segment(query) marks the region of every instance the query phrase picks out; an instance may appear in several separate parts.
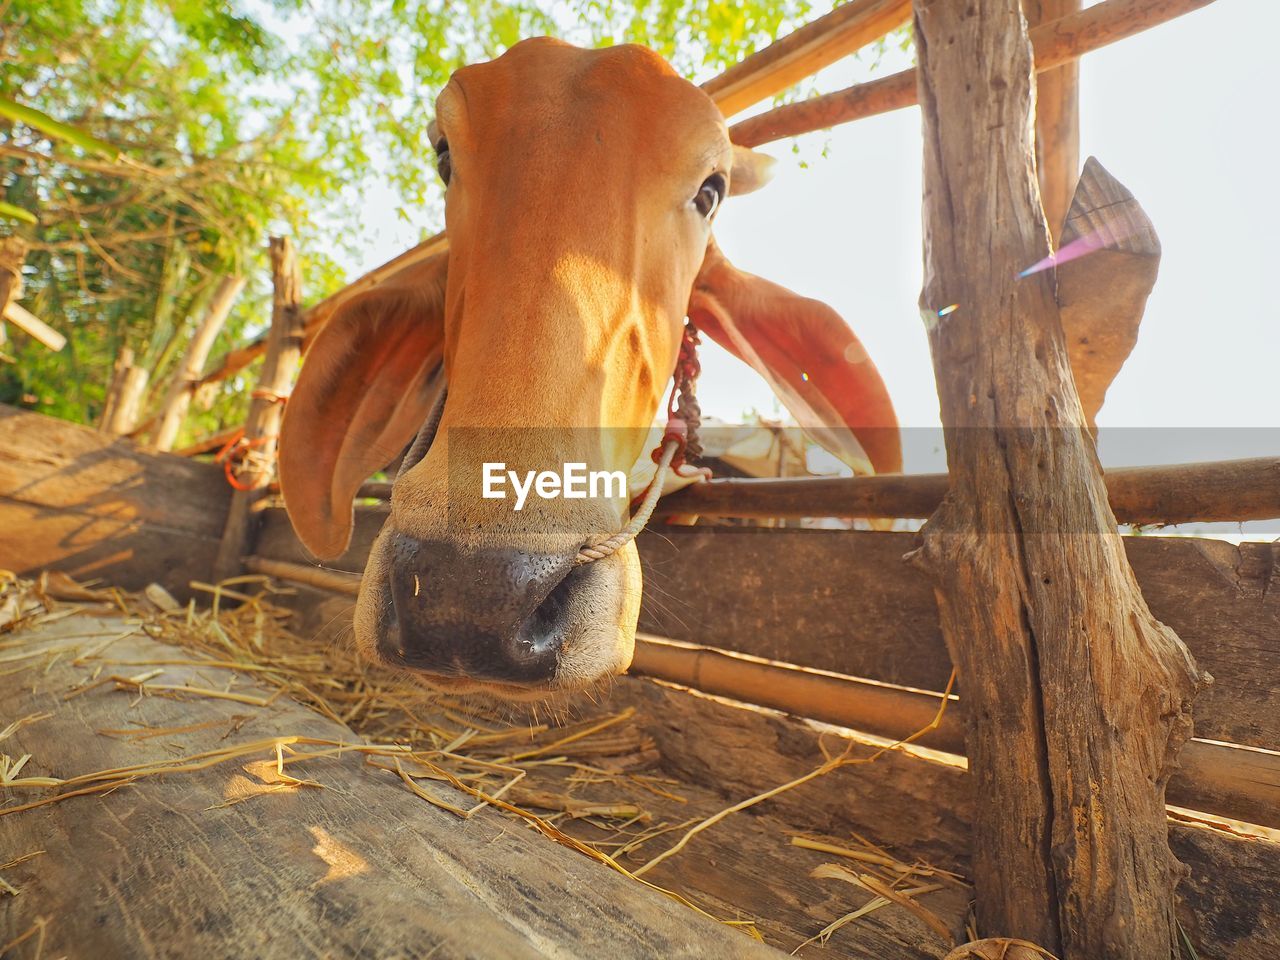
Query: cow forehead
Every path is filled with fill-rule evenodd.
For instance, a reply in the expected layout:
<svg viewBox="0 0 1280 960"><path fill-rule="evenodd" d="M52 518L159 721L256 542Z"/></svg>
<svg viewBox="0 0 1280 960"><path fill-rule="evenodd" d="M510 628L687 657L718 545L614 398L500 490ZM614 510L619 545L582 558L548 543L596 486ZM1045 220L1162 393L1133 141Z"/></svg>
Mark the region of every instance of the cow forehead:
<svg viewBox="0 0 1280 960"><path fill-rule="evenodd" d="M655 143L654 149L690 138L696 148L715 138L728 145L723 118L710 96L677 74L666 60L648 48L632 44L586 50L548 37L521 41L495 60L459 68L438 101L438 120L451 133L470 134L478 144L491 144L504 134L532 132L569 139L584 134Z"/></svg>

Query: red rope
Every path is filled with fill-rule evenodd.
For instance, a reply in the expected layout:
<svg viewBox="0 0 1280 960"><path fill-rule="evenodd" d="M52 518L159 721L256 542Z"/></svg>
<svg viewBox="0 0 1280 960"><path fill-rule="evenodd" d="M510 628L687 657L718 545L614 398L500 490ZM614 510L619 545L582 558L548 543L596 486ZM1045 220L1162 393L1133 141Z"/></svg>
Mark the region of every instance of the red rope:
<svg viewBox="0 0 1280 960"><path fill-rule="evenodd" d="M244 429L240 427L228 440L215 457L215 463L222 463L225 478L233 489L246 493L259 487L245 484L236 476L236 471L244 465L240 458L243 453L267 443L273 438L261 437L248 441L244 436Z"/></svg>

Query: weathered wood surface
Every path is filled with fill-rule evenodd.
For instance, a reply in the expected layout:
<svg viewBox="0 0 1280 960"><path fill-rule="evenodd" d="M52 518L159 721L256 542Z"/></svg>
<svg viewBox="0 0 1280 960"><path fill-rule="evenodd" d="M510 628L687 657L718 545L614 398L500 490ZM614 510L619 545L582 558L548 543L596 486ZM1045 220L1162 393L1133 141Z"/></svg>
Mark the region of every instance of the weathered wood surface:
<svg viewBox="0 0 1280 960"><path fill-rule="evenodd" d="M161 411L151 443L156 449L165 451L172 450L190 405L194 390L194 384L199 380L212 347L246 281L242 276L224 276L219 282L200 322L193 334L178 370L174 375Z"/></svg>
<svg viewBox="0 0 1280 960"><path fill-rule="evenodd" d="M970 826L976 806L990 801L974 795L974 784L963 767L897 752L882 756L872 764L844 767L771 799L757 809L804 829L844 837L852 830L869 836L906 861L918 856L933 864L969 872ZM824 761L818 738L829 755L840 754L846 742L839 730L657 684L623 683L616 688L612 702L645 706L640 714L646 731L655 738L666 769L682 779L718 787L730 803L749 797L810 772ZM1169 822L1172 850L1191 868L1191 874L1178 888L1178 917L1203 959L1270 960L1280 955L1280 843L1236 835L1190 823ZM744 830L744 820L729 819L703 836Z"/></svg>
<svg viewBox="0 0 1280 960"><path fill-rule="evenodd" d="M810 913L820 926L834 918L827 900L796 901L810 896L805 885L784 874L769 883L770 859L753 865L736 850L761 851L767 837L786 830L843 838L857 831L906 860L922 859L937 866L969 872L969 841L974 799L962 759L911 751L893 751L869 765L848 765L771 799L700 835L693 843L710 864L734 863L717 877L700 863L690 880L680 855L659 866L654 879L681 876L681 890L727 904L782 902ZM658 683L622 677L602 706L610 711L635 705L642 729L656 740L665 770L679 781L671 790L690 797L689 783L718 792L727 806L804 775L849 746L853 757L869 755L868 743L834 727ZM1229 956L1234 960L1269 960L1280 952L1280 844L1227 834L1182 822L1170 824L1172 848L1193 870L1179 889L1179 918L1204 957ZM304 616L304 629L318 629L317 642L344 634L351 598L304 587L292 603ZM791 949L784 937L815 932L786 926L781 946ZM850 947L855 956L897 957L893 952L863 954ZM657 841L643 850L648 857L664 847ZM698 799L688 816L696 816L705 805ZM734 882L745 874L751 879L735 891ZM761 838L744 843L747 834ZM777 918L762 910L756 916Z"/></svg>
<svg viewBox="0 0 1280 960"><path fill-rule="evenodd" d="M950 486L947 474L921 474L818 478L717 479L689 486L659 501L655 516L692 515L711 517L776 518L842 517L901 519L925 519L937 509ZM1191 522L1242 521L1280 518L1280 458L1264 457L1240 460L1110 469L1105 474L1108 497L1118 522L1155 526ZM369 485L371 496L383 492L375 485ZM1099 403L1105 386L1098 391Z"/></svg>
<svg viewBox="0 0 1280 960"><path fill-rule="evenodd" d="M1192 703L1202 682L1196 664L1177 635L1151 615L1128 562L1073 377L1051 271L1024 276L1023 269L1048 257L1050 246L1034 168L1030 127L1035 65L1019 0L914 0L924 157L925 278L921 299L938 388L951 482L946 499L924 528L914 561L933 581L944 639L964 684L969 768L981 799L974 818L975 913L982 928L1037 943L1068 960L1155 960L1180 956L1174 892L1183 870L1168 847L1164 788L1192 731Z"/></svg>
<svg viewBox="0 0 1280 960"><path fill-rule="evenodd" d="M943 690L952 666L940 630L936 601L926 578L902 560L917 544L916 534L826 530L667 526L648 529L638 539L646 586L639 628L649 633L794 664L930 691ZM1211 539L1124 537L1126 553L1154 615L1177 631L1215 682L1203 690L1195 703L1196 736L1271 749L1280 748L1280 716L1273 707L1280 699L1280 545L1268 543L1231 544ZM256 551L259 556L295 563L314 563L293 533L283 508L266 509ZM326 568L359 572L387 514L384 506L358 508L351 548Z"/></svg>
<svg viewBox="0 0 1280 960"><path fill-rule="evenodd" d="M1132 194L1091 157L1086 163L1061 232L1058 250L1068 255L1074 245L1086 245L1090 252L1057 266L1057 300L1080 401L1091 426L1104 401L1107 390L1135 346L1146 303L1157 279L1161 250L1153 225ZM1280 499L1280 483L1271 487Z"/></svg>
<svg viewBox="0 0 1280 960"><path fill-rule="evenodd" d="M1036 79L1036 160L1042 203L1051 233L1056 236L1060 231L1073 196L1079 171L1079 62L1071 61L1059 67L1041 72ZM1023 0L1023 9L1029 27L1033 29L1043 23L1053 22L1081 10L1083 0Z"/></svg>
<svg viewBox="0 0 1280 960"><path fill-rule="evenodd" d="M0 898L0 935L6 943L44 917L43 955L265 958L375 955L390 957L768 957L780 954L486 810L464 822L417 799L394 777L351 756L312 762L310 771L326 788L268 794L225 806L247 779L236 764L141 781L105 797L84 797L0 818L0 848L8 859L43 849L44 853L4 872L21 895ZM95 733L141 723L165 727L224 720L223 726L184 735L181 749L196 752L288 733L354 742L351 731L283 698L264 709L203 697L181 702L99 689L66 701L63 694L92 671L56 648L87 649L98 641L85 635L120 636L121 621L73 617L41 628L52 652L34 669L0 678L0 696L14 716L47 711L52 715L19 729L5 745L7 751L33 755L24 773L64 776L173 757L172 747L158 738L128 741ZM112 644L110 657L123 660L181 659L184 652L136 634ZM168 665L166 682L199 682L197 669ZM15 960L38 956L32 941L11 953ZM245 679L240 692L266 692Z"/></svg>
<svg viewBox="0 0 1280 960"><path fill-rule="evenodd" d="M959 755L965 754L965 704L954 700L940 718L941 694L912 689L750 657L707 646L641 633L636 638L631 672L894 740L915 736L919 745ZM1168 803L1181 807L1272 828L1280 828L1280 753L1199 739L1184 746L1180 765L1168 783ZM321 621L307 616L308 628L327 632L338 620L347 622L360 579L354 574L254 556L245 561L248 571L342 595L348 602L320 605Z"/></svg>
<svg viewBox="0 0 1280 960"><path fill-rule="evenodd" d="M918 104L916 73L913 69L773 109L733 125L729 130L732 141L750 147ZM1105 0L1093 6L1032 29L1036 71L1053 70L1091 51L1133 35L1204 6L1215 0Z"/></svg>
<svg viewBox="0 0 1280 960"><path fill-rule="evenodd" d="M867 45L908 22L910 18L910 0L852 0L756 52L702 85L727 117L784 91L827 66Z"/></svg>
<svg viewBox="0 0 1280 960"><path fill-rule="evenodd" d="M134 351L127 346L121 348L113 367L113 377L106 396L100 429L110 436L127 436L138 430L144 401L144 395L150 376L148 369L134 364Z"/></svg>
<svg viewBox="0 0 1280 960"><path fill-rule="evenodd" d="M190 579L208 580L226 514L230 491L219 468L170 455L145 453L126 440L114 440L86 427L0 405L0 567L30 574L50 566L81 578L101 577L116 585L137 590L156 580L180 596L186 596Z"/></svg>
<svg viewBox="0 0 1280 960"><path fill-rule="evenodd" d="M647 587L640 628L651 633L782 661L930 691L942 691L952 668L939 627L936 601L926 579L902 559L917 543L916 534L860 531L781 530L741 527L669 527L649 530L638 539ZM1154 615L1177 631L1215 682L1202 691L1195 704L1197 736L1272 749L1280 748L1280 718L1273 705L1280 700L1280 545L1147 536L1123 538L1126 553Z"/></svg>
<svg viewBox="0 0 1280 960"><path fill-rule="evenodd" d="M913 743L959 755L965 754L965 700L951 701L945 714L937 721L942 695L805 670L710 648L642 634L637 636L632 672L738 700L896 740L930 731ZM1196 739L1186 744L1167 788L1169 804L1280 830L1280 753Z"/></svg>
<svg viewBox="0 0 1280 960"><path fill-rule="evenodd" d="M253 392L244 428L244 460L230 504L221 544L214 562L214 576L220 580L239 574L242 558L252 540L255 523L253 511L265 494L265 489L275 474L276 454L284 404L290 394L302 351L305 329L305 318L301 309L301 273L292 242L289 237L271 237L270 244L273 290L272 316L267 350L257 387Z"/></svg>

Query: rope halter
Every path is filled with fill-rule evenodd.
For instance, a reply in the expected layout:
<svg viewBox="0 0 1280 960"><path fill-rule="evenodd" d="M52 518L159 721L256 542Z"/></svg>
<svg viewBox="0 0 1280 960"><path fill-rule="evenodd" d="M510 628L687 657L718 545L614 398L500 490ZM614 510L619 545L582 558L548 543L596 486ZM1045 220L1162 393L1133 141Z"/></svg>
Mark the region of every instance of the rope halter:
<svg viewBox="0 0 1280 960"><path fill-rule="evenodd" d="M629 523L620 531L601 541L583 546L574 559L574 566L595 562L612 555L634 539L648 523L661 496L668 469L676 469L685 462L686 456L699 457L703 450L698 434L702 416L695 392L696 379L700 373L700 363L696 351L700 343L697 328L689 321L684 328L671 391L668 401L668 421L661 441L651 454L658 467Z"/></svg>

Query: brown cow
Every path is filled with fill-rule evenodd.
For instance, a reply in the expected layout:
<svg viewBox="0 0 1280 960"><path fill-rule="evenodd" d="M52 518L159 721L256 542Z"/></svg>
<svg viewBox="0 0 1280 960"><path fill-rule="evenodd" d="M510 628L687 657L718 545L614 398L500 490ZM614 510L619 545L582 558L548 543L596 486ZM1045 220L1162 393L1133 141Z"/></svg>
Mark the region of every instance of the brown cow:
<svg viewBox="0 0 1280 960"><path fill-rule="evenodd" d="M734 269L715 246L710 229L721 200L761 186L771 160L730 144L723 118L710 98L648 49L632 46L586 51L548 38L522 42L494 61L460 69L440 94L433 134L445 195L449 251L405 270L339 310L311 346L285 418L280 455L281 487L300 539L320 558L336 557L351 539L353 497L360 483L412 441L449 384L435 439L421 435L394 484L390 517L370 553L355 614L356 642L369 657L416 671L436 688L527 696L583 688L629 667L642 580L634 543L597 563L575 564L579 548L618 530L628 521L626 497L533 499L522 509L482 495L483 465L492 461L523 472L573 462L624 473L647 451L646 437L673 373L685 318L767 376L805 426L832 426L826 442L882 473L901 470L901 451L894 413L883 383L853 334L831 308Z"/></svg>

